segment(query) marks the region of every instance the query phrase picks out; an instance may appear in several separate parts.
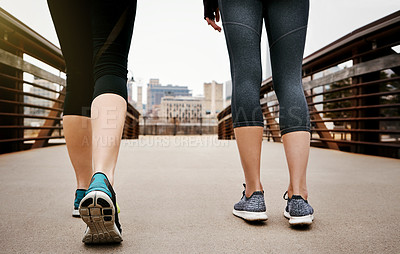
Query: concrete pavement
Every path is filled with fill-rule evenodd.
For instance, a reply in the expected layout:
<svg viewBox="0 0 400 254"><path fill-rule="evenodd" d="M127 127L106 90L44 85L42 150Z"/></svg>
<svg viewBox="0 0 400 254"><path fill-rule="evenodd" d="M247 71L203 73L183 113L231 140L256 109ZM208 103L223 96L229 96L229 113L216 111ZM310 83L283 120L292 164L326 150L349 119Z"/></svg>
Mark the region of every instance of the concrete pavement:
<svg viewBox="0 0 400 254"><path fill-rule="evenodd" d="M96 253L100 252L137 253L362 253L400 253L400 200L400 160L354 154L315 148L311 149L308 179L310 196L309 201L316 211L314 224L306 229L292 229L282 214L285 204L282 196L287 186L288 177L282 144L264 141L262 155L262 181L264 186L269 220L265 223L248 223L231 215L232 205L241 198L243 177L235 141L219 141L213 136L196 136L164 137L147 136L137 140L124 141L121 147L116 176L115 188L121 211L120 216L124 240L121 245L98 246L85 246L81 241L86 226L81 220L71 217L75 186L74 174L64 145L8 154L0 155L0 213L2 217L0 221L0 253Z"/></svg>

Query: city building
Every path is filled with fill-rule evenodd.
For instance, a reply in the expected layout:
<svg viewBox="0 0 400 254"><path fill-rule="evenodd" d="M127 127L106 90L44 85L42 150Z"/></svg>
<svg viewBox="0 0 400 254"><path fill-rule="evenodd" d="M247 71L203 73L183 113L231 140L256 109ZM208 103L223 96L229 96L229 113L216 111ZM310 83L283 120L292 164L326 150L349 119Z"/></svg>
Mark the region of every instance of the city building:
<svg viewBox="0 0 400 254"><path fill-rule="evenodd" d="M134 82L133 78L127 81L127 93L128 97L127 99L128 103L129 103L134 106L135 106L136 102L133 99L132 92L133 94L133 88Z"/></svg>
<svg viewBox="0 0 400 254"><path fill-rule="evenodd" d="M174 120L185 123L195 122L199 122L202 117L203 117L204 113L203 98L199 97L183 96L175 96L177 97L170 96L166 96L161 99L161 102L158 115L163 118L168 122L174 121Z"/></svg>
<svg viewBox="0 0 400 254"><path fill-rule="evenodd" d="M57 99L58 94L55 92L46 89L50 89L56 91L57 91L57 86L51 82L46 80L35 77L33 83L41 86L42 87L31 86L28 91L32 94L48 98L49 99ZM44 99L36 97L25 95L24 98L24 103L31 104L44 107L48 107L52 108L55 102L51 100ZM34 115L47 116L50 110L41 108L29 107L24 107L24 113L27 115ZM25 118L25 125L37 126L41 126L40 125L44 120L32 118Z"/></svg>
<svg viewBox="0 0 400 254"><path fill-rule="evenodd" d="M149 85L161 85L159 81L159 79L150 79L149 81Z"/></svg>
<svg viewBox="0 0 400 254"><path fill-rule="evenodd" d="M151 114L150 116L155 118L160 116L160 104L156 105L153 105L151 110Z"/></svg>
<svg viewBox="0 0 400 254"><path fill-rule="evenodd" d="M160 105L161 101L161 98L165 96L191 96L191 93L187 86L185 86L161 85L158 79L150 79L150 81L147 86L147 114L153 113L152 112L153 106L156 105Z"/></svg>
<svg viewBox="0 0 400 254"><path fill-rule="evenodd" d="M137 97L136 108L141 115L143 113L143 109L142 94L142 86L137 86Z"/></svg>
<svg viewBox="0 0 400 254"><path fill-rule="evenodd" d="M225 93L224 108L231 104L232 92L232 81L230 80L225 82Z"/></svg>
<svg viewBox="0 0 400 254"><path fill-rule="evenodd" d="M204 106L205 114L210 116L213 117L217 114L222 111L224 107L223 96L223 85L222 83L218 83L215 81L210 82L212 83L204 83Z"/></svg>

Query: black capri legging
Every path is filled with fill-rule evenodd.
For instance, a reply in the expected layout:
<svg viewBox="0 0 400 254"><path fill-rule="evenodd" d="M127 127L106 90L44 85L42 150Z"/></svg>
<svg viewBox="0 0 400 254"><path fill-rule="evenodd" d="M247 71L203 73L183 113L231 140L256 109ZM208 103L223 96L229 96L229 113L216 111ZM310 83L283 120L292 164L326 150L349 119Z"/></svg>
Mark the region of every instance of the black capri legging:
<svg viewBox="0 0 400 254"><path fill-rule="evenodd" d="M67 79L66 96L64 104L64 115L78 115L90 117L90 108L92 100L103 93L111 93L119 95L127 100L127 62L136 11L136 0L48 0L48 4L66 63L67 71Z"/></svg>
<svg viewBox="0 0 400 254"><path fill-rule="evenodd" d="M218 0L228 49L230 58L232 81L233 86L231 108L234 128L245 126L264 126L263 117L260 104L260 87L262 80L261 55L260 44L263 18L265 21L270 49L274 90L278 98L280 111L279 118L280 129L282 135L294 131L310 131L309 112L302 85L302 62L305 42L309 8L309 0Z"/></svg>

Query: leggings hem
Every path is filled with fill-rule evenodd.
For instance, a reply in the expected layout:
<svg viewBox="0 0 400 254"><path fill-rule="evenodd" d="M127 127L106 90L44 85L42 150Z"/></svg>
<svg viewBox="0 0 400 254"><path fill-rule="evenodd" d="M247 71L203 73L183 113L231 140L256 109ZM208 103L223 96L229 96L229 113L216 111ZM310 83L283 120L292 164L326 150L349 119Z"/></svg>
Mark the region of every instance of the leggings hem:
<svg viewBox="0 0 400 254"><path fill-rule="evenodd" d="M64 114L63 112L63 117L68 116L75 116L89 118L90 119L91 118L90 114L88 115L78 114L74 113L70 113Z"/></svg>
<svg viewBox="0 0 400 254"><path fill-rule="evenodd" d="M292 127L286 128L282 130L281 131L281 136L283 136L283 135L291 132L302 131L306 131L311 133L311 131L309 127L303 126L294 126L296 127Z"/></svg>
<svg viewBox="0 0 400 254"><path fill-rule="evenodd" d="M94 100L96 97L105 93L110 93L118 95L125 99L127 102L127 84L126 86L127 79L116 75L102 75L95 83L95 87L92 100Z"/></svg>
<svg viewBox="0 0 400 254"><path fill-rule="evenodd" d="M239 122L233 123L233 128L244 127L253 126L257 126L264 127L264 123L259 121L248 121L244 122Z"/></svg>

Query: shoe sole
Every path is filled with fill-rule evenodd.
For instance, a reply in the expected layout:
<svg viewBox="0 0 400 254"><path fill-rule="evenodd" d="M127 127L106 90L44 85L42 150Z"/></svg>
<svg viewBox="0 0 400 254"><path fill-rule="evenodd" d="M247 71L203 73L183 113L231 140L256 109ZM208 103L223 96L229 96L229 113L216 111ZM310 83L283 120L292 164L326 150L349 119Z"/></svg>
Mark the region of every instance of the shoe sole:
<svg viewBox="0 0 400 254"><path fill-rule="evenodd" d="M116 210L110 197L106 193L99 191L92 191L85 196L80 203L79 212L82 219L87 225L88 227L86 231L82 240L85 244L98 243L118 243L122 241L122 236L117 227L115 223L115 214Z"/></svg>
<svg viewBox="0 0 400 254"><path fill-rule="evenodd" d="M236 216L248 221L264 221L268 219L266 212L253 212L241 211L233 209L233 211L232 213Z"/></svg>
<svg viewBox="0 0 400 254"><path fill-rule="evenodd" d="M284 211L284 217L288 219L289 219L289 224L292 225L311 225L314 219L314 218L313 214L304 216L290 216L290 214L286 211Z"/></svg>
<svg viewBox="0 0 400 254"><path fill-rule="evenodd" d="M79 218L80 216L79 210L78 209L74 209L72 213L72 216L75 217Z"/></svg>

